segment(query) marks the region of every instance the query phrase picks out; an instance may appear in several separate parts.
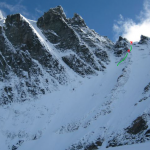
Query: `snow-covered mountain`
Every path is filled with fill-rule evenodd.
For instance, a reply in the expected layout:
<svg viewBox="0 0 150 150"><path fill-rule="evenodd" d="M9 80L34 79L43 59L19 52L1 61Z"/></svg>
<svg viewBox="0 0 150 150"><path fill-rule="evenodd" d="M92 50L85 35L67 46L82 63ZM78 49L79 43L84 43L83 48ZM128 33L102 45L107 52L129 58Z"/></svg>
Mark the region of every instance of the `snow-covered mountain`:
<svg viewBox="0 0 150 150"><path fill-rule="evenodd" d="M139 144L147 150L150 145L150 77L150 38L141 35L141 41L133 43L132 50L124 61L117 65L125 56L130 46L130 42L123 37L119 37L118 41L114 43L107 38L98 34L87 26L82 17L77 14L72 18L67 18L61 6L51 9L36 21L30 20L19 14L10 15L2 19L0 26L0 132L0 150L28 150L32 149L41 150L93 150L98 149L102 150L107 149L115 149L110 147L116 147L117 150L140 147L132 144L144 143L146 144ZM123 145L133 145L127 147Z"/></svg>

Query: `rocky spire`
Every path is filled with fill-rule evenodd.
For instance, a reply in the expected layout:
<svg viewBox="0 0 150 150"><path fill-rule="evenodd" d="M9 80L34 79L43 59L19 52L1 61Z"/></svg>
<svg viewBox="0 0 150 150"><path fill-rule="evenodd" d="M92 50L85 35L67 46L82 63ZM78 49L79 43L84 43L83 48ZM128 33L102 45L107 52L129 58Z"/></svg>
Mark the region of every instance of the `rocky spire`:
<svg viewBox="0 0 150 150"><path fill-rule="evenodd" d="M71 24L73 25L86 26L86 25L82 17L76 13L75 13L73 18L71 19L70 20Z"/></svg>
<svg viewBox="0 0 150 150"><path fill-rule="evenodd" d="M58 6L54 8L51 8L48 12L59 15L65 19L66 17L66 16L62 7L63 6Z"/></svg>
<svg viewBox="0 0 150 150"><path fill-rule="evenodd" d="M143 35L141 35L141 37L139 38L141 38L139 42L139 44L144 44L145 43L146 44L149 39L149 38Z"/></svg>
<svg viewBox="0 0 150 150"><path fill-rule="evenodd" d="M129 48L129 41L127 39L120 36L119 37L119 38L115 45L114 46L115 50L114 53L115 53L117 57L119 57L129 49L128 46Z"/></svg>

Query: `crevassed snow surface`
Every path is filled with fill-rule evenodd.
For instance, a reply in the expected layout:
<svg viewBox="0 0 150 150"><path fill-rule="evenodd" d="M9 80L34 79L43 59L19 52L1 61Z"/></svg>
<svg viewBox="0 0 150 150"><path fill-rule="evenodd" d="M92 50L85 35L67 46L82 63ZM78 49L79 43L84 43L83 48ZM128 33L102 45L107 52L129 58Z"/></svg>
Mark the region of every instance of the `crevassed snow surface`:
<svg viewBox="0 0 150 150"><path fill-rule="evenodd" d="M86 78L82 78L76 75L70 74L69 84L65 86L60 86L58 91L55 91L42 97L38 100L32 101L31 102L27 101L23 103L15 103L5 106L0 106L0 150L7 150L17 143L20 140L24 141L21 146L18 147L18 150L28 150L32 149L41 150L64 150L73 144L83 139L87 142L93 142L100 134L100 133L104 135L105 141L100 149L104 150L106 146L107 138L113 131L118 131L129 126L138 116L150 110L150 102L149 104L150 97L146 100L140 103L138 102L143 96L144 87L150 82L150 43L143 45L139 45L135 42L131 51L125 61L117 65L121 58L115 58L110 52L111 63L109 64L104 72L100 72L98 76L93 76ZM145 143L145 144L126 146L115 148L108 148L111 150L120 150L141 148L148 150L150 143ZM42 43L46 45L49 50L50 47L49 43L45 42L44 36L32 21L29 21L40 38ZM55 56L59 57L58 53L54 52ZM117 79L121 74L124 77ZM125 72L121 71L125 67ZM137 102L139 104L135 106Z"/></svg>

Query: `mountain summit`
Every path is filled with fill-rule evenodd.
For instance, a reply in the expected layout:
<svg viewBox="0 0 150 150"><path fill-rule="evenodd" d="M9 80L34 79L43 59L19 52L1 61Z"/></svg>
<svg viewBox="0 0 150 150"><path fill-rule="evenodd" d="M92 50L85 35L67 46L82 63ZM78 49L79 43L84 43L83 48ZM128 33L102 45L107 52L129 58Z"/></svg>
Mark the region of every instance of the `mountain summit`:
<svg viewBox="0 0 150 150"><path fill-rule="evenodd" d="M44 13L37 21L30 20L19 14L10 15L3 19L0 11L1 20L0 25L0 132L0 149L5 150L28 150L32 149L41 150L92 150L99 149L103 150L107 148L149 142L150 138L150 107L149 103L150 97L150 72L149 68L150 60L150 39L142 34L141 41L132 43L132 50L124 61L117 65L125 56L131 45L128 40L120 36L115 44L105 36L100 35L88 27L82 17L76 13L72 18L67 18L61 6L57 6Z"/></svg>

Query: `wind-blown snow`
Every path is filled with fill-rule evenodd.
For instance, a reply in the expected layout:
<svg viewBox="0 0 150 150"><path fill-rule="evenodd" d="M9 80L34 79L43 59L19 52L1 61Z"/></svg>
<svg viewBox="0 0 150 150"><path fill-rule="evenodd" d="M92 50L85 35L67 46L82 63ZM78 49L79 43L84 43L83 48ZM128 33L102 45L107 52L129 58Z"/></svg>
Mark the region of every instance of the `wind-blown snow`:
<svg viewBox="0 0 150 150"><path fill-rule="evenodd" d="M5 18L1 10L0 11L0 19L5 19Z"/></svg>
<svg viewBox="0 0 150 150"><path fill-rule="evenodd" d="M0 26L4 26L5 18L1 10L0 11Z"/></svg>

